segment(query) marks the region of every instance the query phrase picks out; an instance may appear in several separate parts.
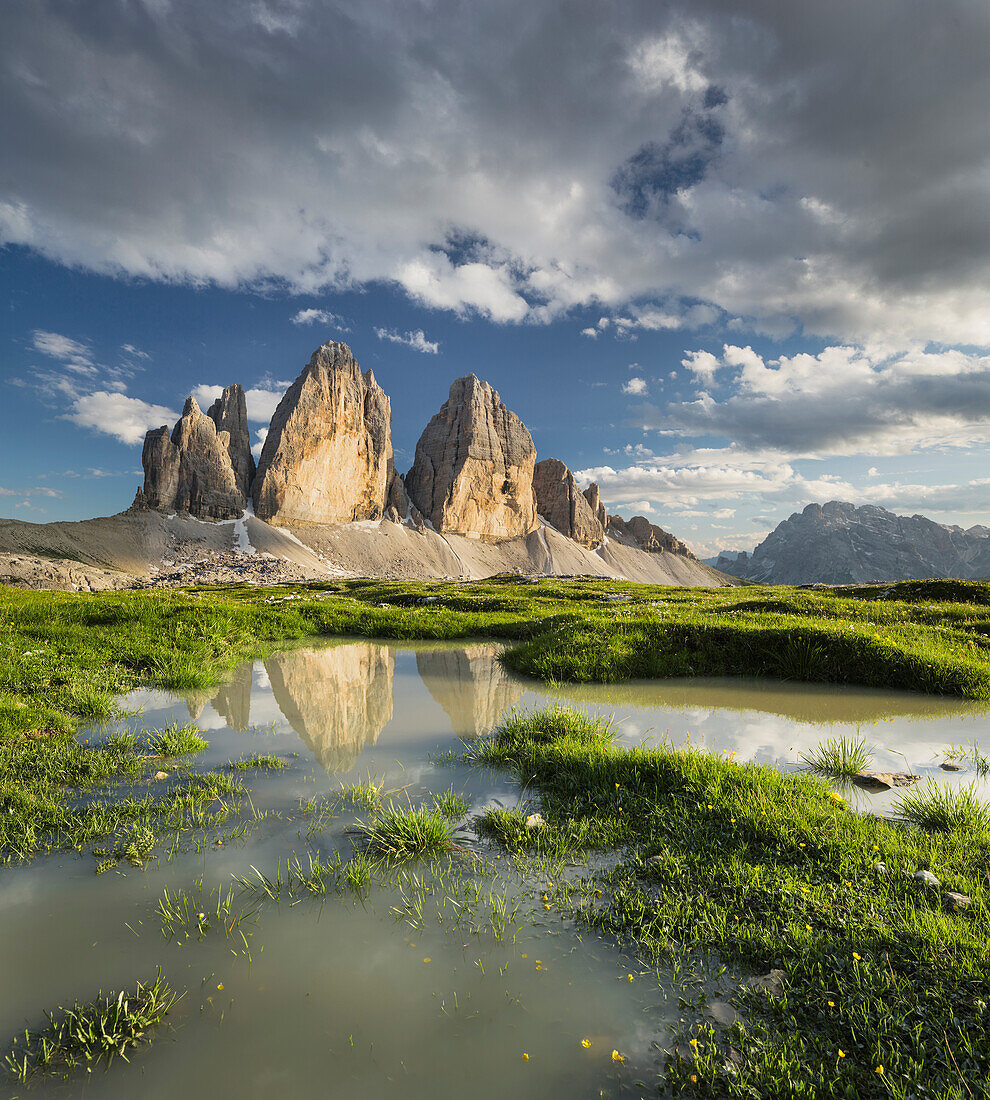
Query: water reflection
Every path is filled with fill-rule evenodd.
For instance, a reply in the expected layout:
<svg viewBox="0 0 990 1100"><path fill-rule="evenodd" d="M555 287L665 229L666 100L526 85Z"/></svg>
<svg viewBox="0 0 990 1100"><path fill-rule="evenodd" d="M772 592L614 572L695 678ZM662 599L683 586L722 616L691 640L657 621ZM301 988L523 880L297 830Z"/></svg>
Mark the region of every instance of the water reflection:
<svg viewBox="0 0 990 1100"><path fill-rule="evenodd" d="M264 664L274 697L285 719L300 736L326 771L337 772L348 771L366 747L374 745L393 712L394 651L386 646L361 642L326 648L293 650L268 658Z"/></svg>
<svg viewBox="0 0 990 1100"><path fill-rule="evenodd" d="M497 651L491 644L478 644L454 649L448 646L416 650L416 662L419 675L430 694L449 717L453 732L463 739L474 738L492 729L503 713L522 697L526 686L520 681L511 679L498 660Z"/></svg>

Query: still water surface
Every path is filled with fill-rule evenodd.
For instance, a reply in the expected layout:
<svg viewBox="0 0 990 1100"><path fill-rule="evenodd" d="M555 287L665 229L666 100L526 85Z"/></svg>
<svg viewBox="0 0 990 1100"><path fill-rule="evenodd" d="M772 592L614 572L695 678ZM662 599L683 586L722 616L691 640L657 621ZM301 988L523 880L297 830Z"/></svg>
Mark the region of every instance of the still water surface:
<svg viewBox="0 0 990 1100"><path fill-rule="evenodd" d="M971 782L971 774L939 771L943 746L987 739L987 709L980 704L901 693L721 679L555 688L514 678L502 670L493 644L390 645L359 641L296 648L238 668L221 689L198 696L136 691L122 702L141 711L125 723L136 730L193 719L210 743L195 765L212 768L254 753L275 753L291 761L285 772L246 774L255 810L272 813L245 839L151 864L95 876L92 856L58 856L0 872L0 1032L5 1038L42 1020L44 1008L153 977L159 964L174 987L188 990L155 1043L136 1053L131 1062L66 1085L37 1084L9 1095L93 1095L116 1097L296 1096L450 1098L642 1096L681 1012L670 985L629 956L533 905L548 883L495 878L493 860L485 862L485 889L497 881L524 916L504 940L431 919L414 928L393 913L400 899L392 888L374 888L364 900L348 896L267 906L250 927L250 961L220 935L166 942L154 911L163 888L193 891L201 876L205 893L256 867L270 873L291 854L352 850L347 816L307 843L297 812L301 801L371 777L415 802L452 786L470 800L472 816L490 804L525 805L525 796L509 778L440 762L437 755L489 730L507 709L556 699L616 717L620 744L684 744L790 769L802 753L828 736L860 734L877 747L873 768L937 774L947 782ZM892 796L855 792L860 807L884 813ZM627 1056L624 1065L611 1061L613 1048Z"/></svg>

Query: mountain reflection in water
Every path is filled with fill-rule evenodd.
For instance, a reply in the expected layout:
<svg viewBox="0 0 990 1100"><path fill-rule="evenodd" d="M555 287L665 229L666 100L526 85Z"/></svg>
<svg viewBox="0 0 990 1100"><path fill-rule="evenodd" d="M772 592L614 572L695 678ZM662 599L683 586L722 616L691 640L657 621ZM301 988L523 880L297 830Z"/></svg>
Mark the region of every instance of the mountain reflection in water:
<svg viewBox="0 0 990 1100"><path fill-rule="evenodd" d="M449 717L453 732L463 739L471 739L491 730L503 713L520 699L526 689L521 683L511 681L497 657L497 651L489 644L478 644L456 649L446 648L416 650L417 670L428 691Z"/></svg>
<svg viewBox="0 0 990 1100"><path fill-rule="evenodd" d="M275 699L284 717L312 751L317 760L328 772L348 771L366 747L374 744L393 713L393 684L395 656L391 648L370 643L355 643L327 648L296 650L269 657L264 663Z"/></svg>

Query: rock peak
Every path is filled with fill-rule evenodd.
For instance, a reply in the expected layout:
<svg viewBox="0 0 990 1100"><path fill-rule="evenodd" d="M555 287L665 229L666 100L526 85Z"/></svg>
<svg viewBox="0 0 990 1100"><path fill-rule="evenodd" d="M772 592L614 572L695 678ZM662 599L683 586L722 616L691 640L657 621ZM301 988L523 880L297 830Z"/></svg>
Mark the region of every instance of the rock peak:
<svg viewBox="0 0 990 1100"><path fill-rule="evenodd" d="M499 540L527 534L537 527L533 480L535 449L531 436L519 418L504 406L496 390L473 374L456 379L450 388L448 399L424 430L416 448L414 463L404 482L410 500L438 531L454 533L480 539Z"/></svg>
<svg viewBox="0 0 990 1100"><path fill-rule="evenodd" d="M291 524L335 524L382 517L395 478L390 428L390 402L370 371L363 375L349 347L344 343L330 341L318 347L276 408L261 455L254 484L255 513L261 518Z"/></svg>
<svg viewBox="0 0 990 1100"><path fill-rule="evenodd" d="M552 458L535 463L533 485L538 513L558 531L584 546L591 548L599 546L602 542L605 534L604 527L586 496L579 491L572 473L562 461Z"/></svg>

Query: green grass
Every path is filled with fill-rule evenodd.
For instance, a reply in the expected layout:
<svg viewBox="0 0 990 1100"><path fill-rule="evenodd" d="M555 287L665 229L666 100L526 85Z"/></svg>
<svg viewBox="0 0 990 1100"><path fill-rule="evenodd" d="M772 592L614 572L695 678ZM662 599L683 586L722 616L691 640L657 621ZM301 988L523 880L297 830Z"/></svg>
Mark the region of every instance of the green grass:
<svg viewBox="0 0 990 1100"><path fill-rule="evenodd" d="M230 762L229 766L235 771L261 770L276 771L283 770L288 767L288 763L284 758L269 754L263 754L259 753Z"/></svg>
<svg viewBox="0 0 990 1100"><path fill-rule="evenodd" d="M453 787L435 796L433 800L433 808L444 817L452 821L460 820L467 814L469 807L468 801L462 796L455 793Z"/></svg>
<svg viewBox="0 0 990 1100"><path fill-rule="evenodd" d="M950 786L929 777L925 784L901 796L891 807L893 813L924 828L931 829L963 831L967 830L984 831L990 828L990 809L978 799L972 785L967 787Z"/></svg>
<svg viewBox="0 0 990 1100"><path fill-rule="evenodd" d="M89 1070L102 1062L108 1067L118 1056L126 1061L133 1048L150 1039L149 1032L160 1022L179 999L159 973L153 984L138 983L135 993L113 992L87 1003L74 1002L71 1006L47 1013L47 1026L35 1031L28 1030L16 1038L4 1061L8 1074L23 1083L40 1076L68 1075L80 1069Z"/></svg>
<svg viewBox="0 0 990 1100"><path fill-rule="evenodd" d="M567 854L595 848L616 850L618 862L547 900L600 932L636 946L641 956L673 974L696 1004L698 988L716 980L742 1012L744 1023L725 1030L705 1024L686 1027L680 1055L668 1062L665 1087L677 1094L732 1098L901 1097L959 1097L980 1094L990 1074L990 1047L985 1010L990 1001L990 916L986 908L986 870L990 856L990 828L983 814L963 813L933 829L852 812L826 783L809 775L789 774L693 750L616 748L606 722L596 732L587 715L553 708L531 714L515 713L470 753L473 760L510 769L540 797L545 827L527 831L523 813L491 809L478 828L511 851ZM911 877L918 868L931 868L946 889L970 895L973 907L964 913L945 913L938 891L923 889ZM779 998L750 992L743 978L783 968L787 983ZM874 863L884 862L889 874L877 875Z"/></svg>
<svg viewBox="0 0 990 1100"><path fill-rule="evenodd" d="M173 723L162 729L150 731L148 741L151 751L157 755L168 758L172 758L196 753L208 747L207 741L201 737L198 729L194 725Z"/></svg>
<svg viewBox="0 0 990 1100"><path fill-rule="evenodd" d="M379 807L370 821L356 825L369 854L373 857L390 863L403 860L429 858L452 851L456 848L453 838L454 829L448 816L439 808L404 808L390 803Z"/></svg>
<svg viewBox="0 0 990 1100"><path fill-rule="evenodd" d="M835 778L854 777L868 768L873 758L873 749L867 746L865 739L842 736L828 739L800 757L803 764L810 770L821 776Z"/></svg>

